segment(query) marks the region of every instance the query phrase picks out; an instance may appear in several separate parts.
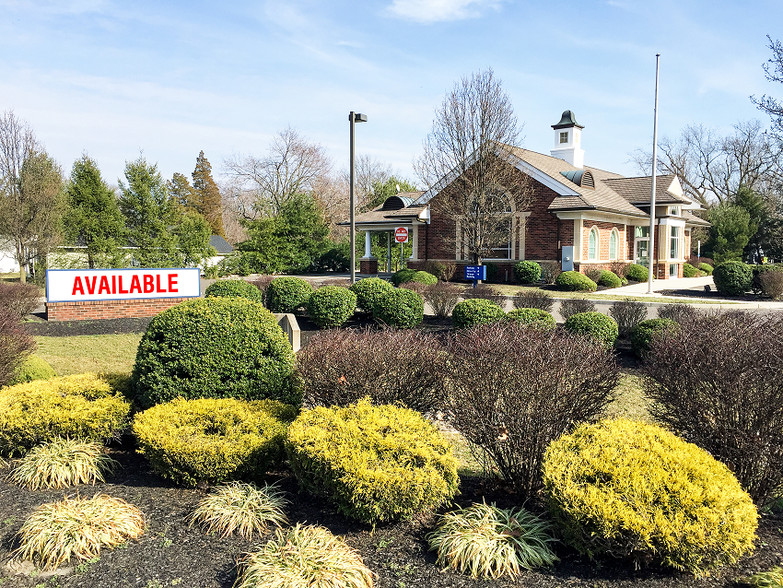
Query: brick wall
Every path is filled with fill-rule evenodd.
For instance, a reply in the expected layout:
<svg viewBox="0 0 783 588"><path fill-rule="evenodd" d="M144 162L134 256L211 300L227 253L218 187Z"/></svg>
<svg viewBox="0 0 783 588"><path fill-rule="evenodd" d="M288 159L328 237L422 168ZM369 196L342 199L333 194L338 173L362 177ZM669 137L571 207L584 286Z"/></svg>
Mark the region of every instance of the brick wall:
<svg viewBox="0 0 783 588"><path fill-rule="evenodd" d="M165 310L191 298L162 298L158 299L114 300L67 302L46 303L47 321L63 321L86 320L121 318L136 318L154 316Z"/></svg>
<svg viewBox="0 0 783 588"><path fill-rule="evenodd" d="M609 263L612 261L624 261L627 257L628 253L627 246L628 240L626 236L626 227L622 224L585 220L583 224L582 247L582 259L584 264L593 263ZM598 231L598 258L595 260L588 260L589 236L593 227L596 227ZM610 260L610 238L613 227L618 230L617 255L617 260ZM630 233L633 227L628 227L628 233Z"/></svg>

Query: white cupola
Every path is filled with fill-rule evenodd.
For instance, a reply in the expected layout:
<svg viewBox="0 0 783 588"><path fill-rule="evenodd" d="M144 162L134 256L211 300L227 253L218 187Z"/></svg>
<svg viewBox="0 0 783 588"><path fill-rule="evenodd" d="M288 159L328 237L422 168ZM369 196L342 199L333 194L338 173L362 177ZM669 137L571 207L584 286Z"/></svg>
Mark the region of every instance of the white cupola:
<svg viewBox="0 0 783 588"><path fill-rule="evenodd" d="M563 160L578 168L584 168L584 151L581 147L581 131L584 127L576 122L574 115L571 110L567 110L562 113L561 120L556 124L551 126L554 130L554 147L551 151L552 156Z"/></svg>

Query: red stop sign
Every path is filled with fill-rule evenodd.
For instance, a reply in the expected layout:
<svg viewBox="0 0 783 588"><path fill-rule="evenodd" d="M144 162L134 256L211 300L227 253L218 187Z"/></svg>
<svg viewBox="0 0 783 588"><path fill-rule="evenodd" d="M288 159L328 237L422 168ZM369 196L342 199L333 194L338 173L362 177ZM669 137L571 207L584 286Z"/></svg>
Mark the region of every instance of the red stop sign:
<svg viewBox="0 0 783 588"><path fill-rule="evenodd" d="M401 243L406 243L408 240L408 229L405 227L397 227L394 234L396 242Z"/></svg>

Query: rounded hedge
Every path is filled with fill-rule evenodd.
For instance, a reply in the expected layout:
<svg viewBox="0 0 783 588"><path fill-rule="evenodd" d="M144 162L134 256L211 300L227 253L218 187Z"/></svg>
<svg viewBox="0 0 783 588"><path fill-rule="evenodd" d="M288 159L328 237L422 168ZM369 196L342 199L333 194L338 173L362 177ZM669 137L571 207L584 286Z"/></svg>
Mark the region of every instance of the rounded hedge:
<svg viewBox="0 0 783 588"><path fill-rule="evenodd" d="M350 290L357 296L356 305L367 313L372 313L375 304L381 295L393 289L393 286L387 281L376 277L372 277L359 280L350 286Z"/></svg>
<svg viewBox="0 0 783 588"><path fill-rule="evenodd" d="M332 502L346 516L367 523L384 522L410 518L422 512L436 508L454 496L458 488L457 461L448 442L435 427L420 414L412 410L390 405L373 406L366 399L348 407L316 408L304 411L290 426L286 443L287 452L292 470L303 488Z"/></svg>
<svg viewBox="0 0 783 588"><path fill-rule="evenodd" d="M714 268L709 264L703 262L699 264L698 269L704 272L708 275L712 275Z"/></svg>
<svg viewBox="0 0 783 588"><path fill-rule="evenodd" d="M0 389L0 454L22 454L27 450L39 444L59 438L72 438L88 441L106 442L118 436L127 423L131 405L112 390L108 382L94 374L80 374L43 380L37 380Z"/></svg>
<svg viewBox="0 0 783 588"><path fill-rule="evenodd" d="M426 285L432 285L437 283L438 279L436 276L426 271L421 270L415 272L408 281L420 283Z"/></svg>
<svg viewBox="0 0 783 588"><path fill-rule="evenodd" d="M688 278L695 277L699 277L700 273L699 269L687 262L683 264L683 277Z"/></svg>
<svg viewBox="0 0 783 588"><path fill-rule="evenodd" d="M310 283L301 278L295 277L279 277L272 280L267 287L266 292L266 300L268 308L273 312L280 313L291 313L305 306L310 296L314 290Z"/></svg>
<svg viewBox="0 0 783 588"><path fill-rule="evenodd" d="M296 408L273 400L246 401L225 399L180 399L158 405L136 415L132 426L140 451L159 475L178 484L193 487L201 483L212 484L244 478L257 480L281 462L287 426L296 416Z"/></svg>
<svg viewBox="0 0 783 588"><path fill-rule="evenodd" d="M332 328L341 326L354 314L358 297L348 288L336 286L324 286L312 293L306 305L308 316L321 328Z"/></svg>
<svg viewBox="0 0 783 588"><path fill-rule="evenodd" d="M603 346L608 349L612 348L619 335L617 322L611 317L595 311L572 314L565 322L564 327L567 331L579 335L591 337Z"/></svg>
<svg viewBox="0 0 783 588"><path fill-rule="evenodd" d="M412 276L418 271L413 269L408 268L404 268L394 273L391 277L392 282L396 287L403 283L411 281Z"/></svg>
<svg viewBox="0 0 783 588"><path fill-rule="evenodd" d="M518 308L508 312L506 316L509 320L513 321L519 324L546 330L554 330L556 327L556 322L552 314L544 310L535 308Z"/></svg>
<svg viewBox="0 0 783 588"><path fill-rule="evenodd" d="M648 268L640 264L630 263L625 272L625 277L629 280L639 282L643 282L648 280L649 276L649 272Z"/></svg>
<svg viewBox="0 0 783 588"><path fill-rule="evenodd" d="M13 378L8 385L12 385L29 382L36 380L44 380L56 377L56 373L52 366L45 360L41 357L35 354L30 354L17 369Z"/></svg>
<svg viewBox="0 0 783 588"><path fill-rule="evenodd" d="M596 284L609 288L615 288L623 286L622 279L613 272L609 270L602 270L599 278Z"/></svg>
<svg viewBox="0 0 783 588"><path fill-rule="evenodd" d="M637 356L641 357L648 351L654 337L662 333L671 332L675 332L680 328L677 322L668 318L658 318L654 319L648 319L640 322L631 330L630 339L632 349Z"/></svg>
<svg viewBox="0 0 783 588"><path fill-rule="evenodd" d="M541 275L541 267L537 262L523 260L514 265L514 274L517 281L521 283L536 283L540 281Z"/></svg>
<svg viewBox="0 0 783 588"><path fill-rule="evenodd" d="M718 292L733 296L738 296L743 294L751 289L753 277L752 266L738 261L730 261L716 265L713 271L712 276Z"/></svg>
<svg viewBox="0 0 783 588"><path fill-rule="evenodd" d="M168 309L153 318L139 344L132 376L133 397L142 409L177 398L238 398L251 400L269 398L297 405L300 399L292 386L294 355L290 343L272 313L259 304L243 298L214 297L188 301Z"/></svg>
<svg viewBox="0 0 783 588"><path fill-rule="evenodd" d="M423 314L424 304L422 296L411 290L403 288L394 288L379 296L373 310L373 316L376 321L387 326L404 328L413 327L423 322Z"/></svg>
<svg viewBox="0 0 783 588"><path fill-rule="evenodd" d="M204 297L215 297L219 296L226 297L239 297L246 298L263 304L263 295L260 289L254 285L243 280L233 279L227 279L225 280L218 280L206 288Z"/></svg>
<svg viewBox="0 0 783 588"><path fill-rule="evenodd" d="M579 425L575 431L554 441L546 451L543 468L544 483L550 510L566 541L583 554L633 559L636 563L652 561L699 576L713 568L734 562L753 549L758 514L752 501L726 466L695 445L686 442L660 427L624 419Z"/></svg>
<svg viewBox="0 0 783 588"><path fill-rule="evenodd" d="M558 275L555 281L555 283L560 289L568 291L583 291L592 292L597 289L597 284L587 276L577 271L565 271Z"/></svg>
<svg viewBox="0 0 783 588"><path fill-rule="evenodd" d="M504 319L506 315L500 305L493 301L479 298L474 298L459 302L454 308L452 312L452 318L454 326L458 328L464 328L471 327L482 324L490 324Z"/></svg>

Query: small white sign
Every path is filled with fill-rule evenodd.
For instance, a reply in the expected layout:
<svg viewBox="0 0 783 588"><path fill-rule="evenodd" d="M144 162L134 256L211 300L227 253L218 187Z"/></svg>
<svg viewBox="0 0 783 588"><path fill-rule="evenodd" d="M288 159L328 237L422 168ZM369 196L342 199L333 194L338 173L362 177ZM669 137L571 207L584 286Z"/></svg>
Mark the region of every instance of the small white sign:
<svg viewBox="0 0 783 588"><path fill-rule="evenodd" d="M405 227L396 227L395 230L394 235L396 242L401 243L406 243L408 240L408 229Z"/></svg>
<svg viewBox="0 0 783 588"><path fill-rule="evenodd" d="M196 297L200 296L200 268L159 269L109 269L87 270L46 270L46 293L48 302L64 302L102 300L119 300Z"/></svg>

